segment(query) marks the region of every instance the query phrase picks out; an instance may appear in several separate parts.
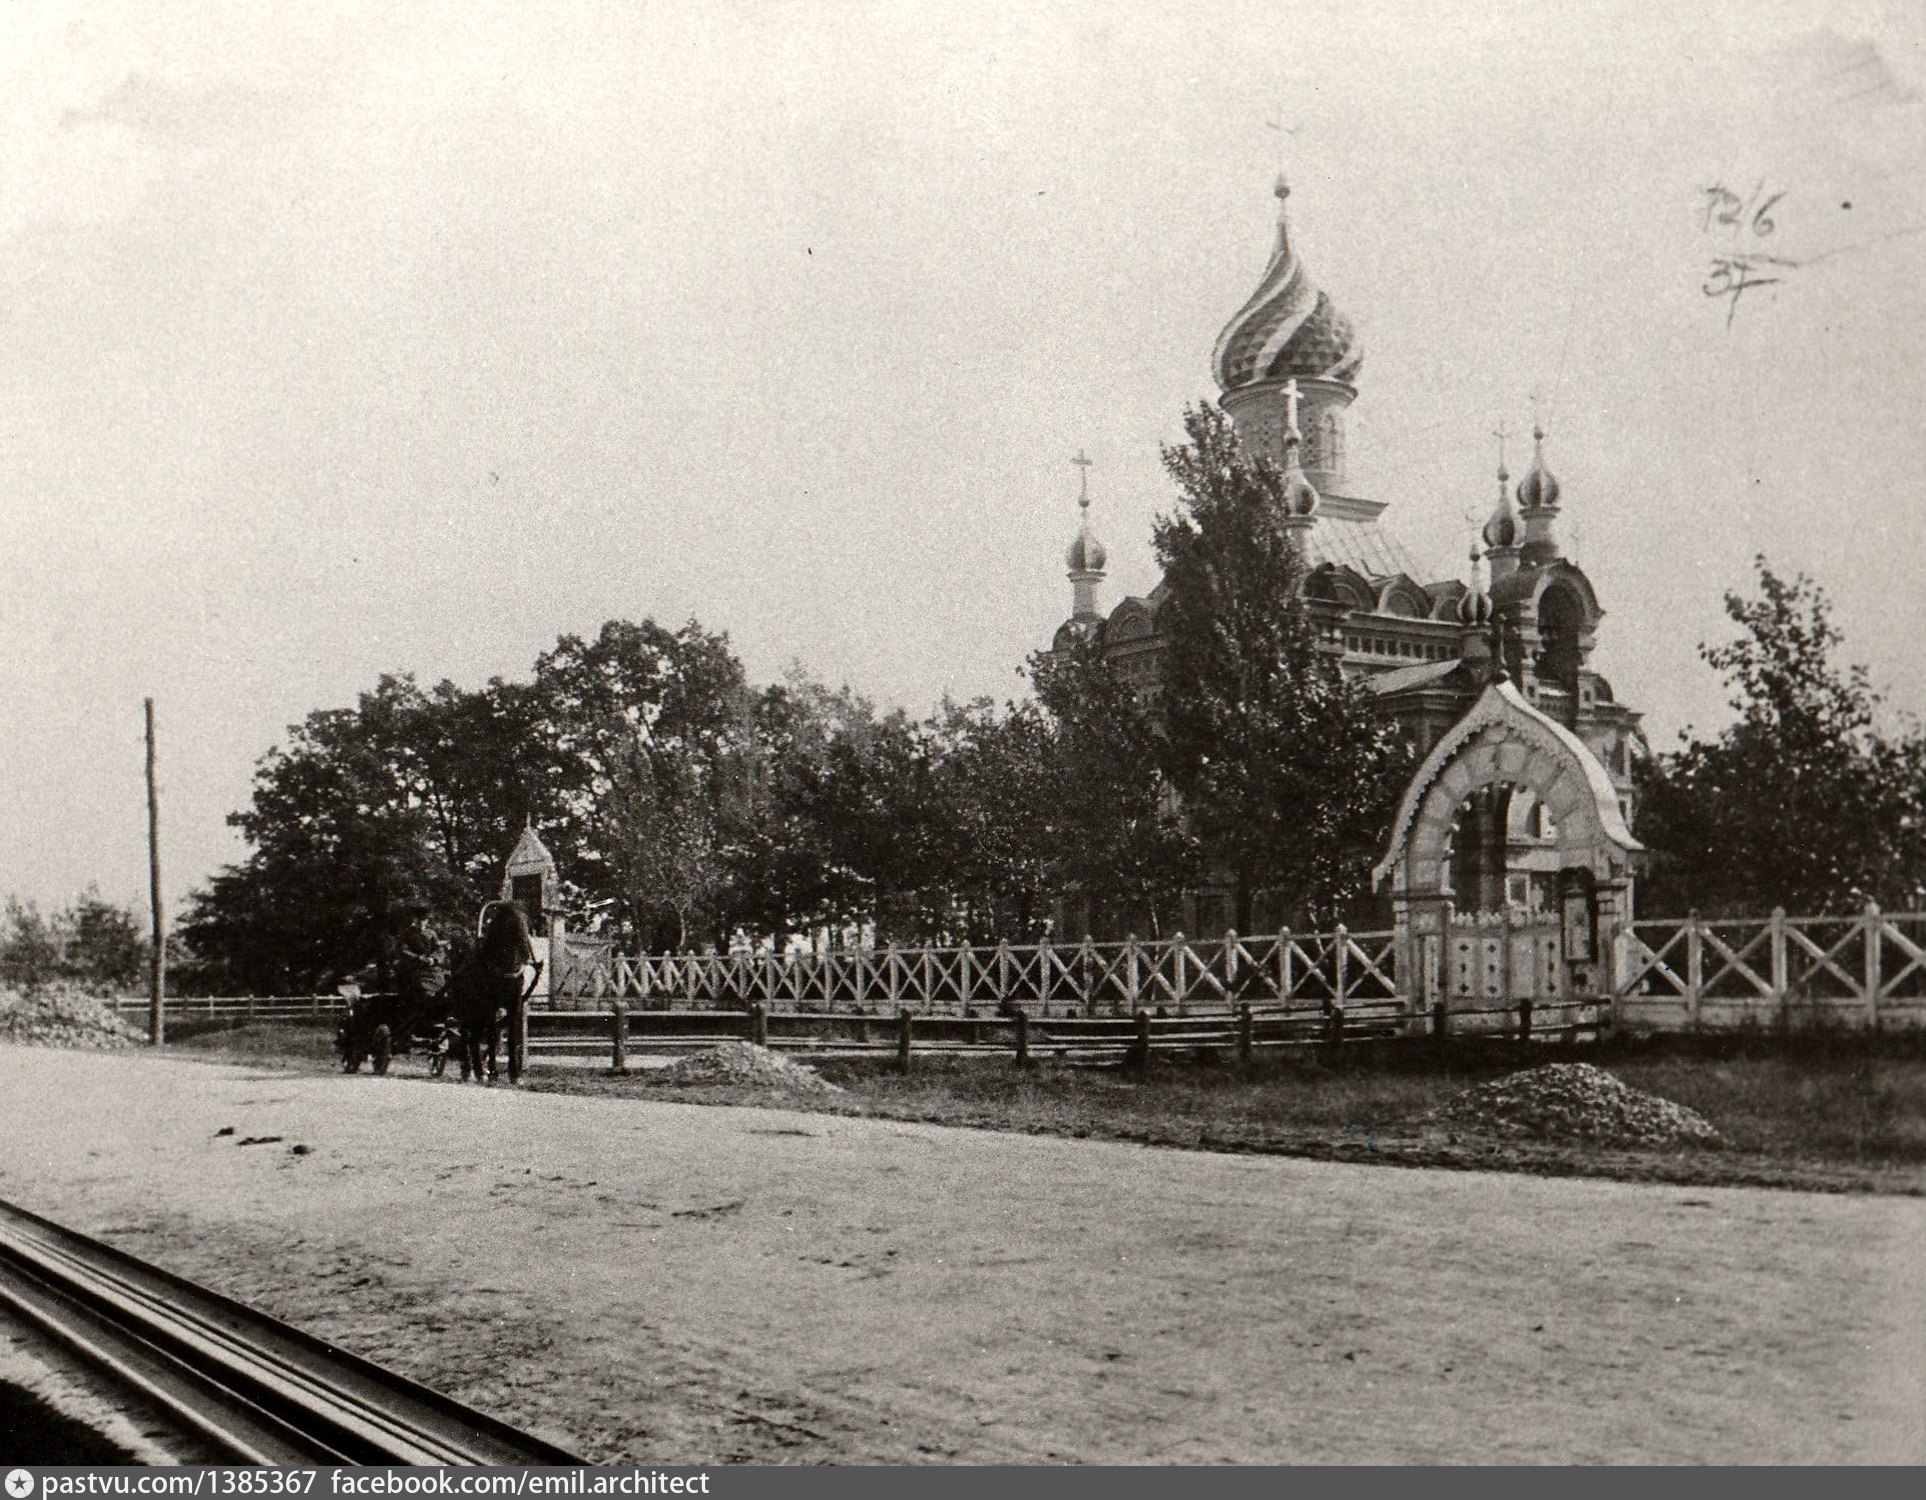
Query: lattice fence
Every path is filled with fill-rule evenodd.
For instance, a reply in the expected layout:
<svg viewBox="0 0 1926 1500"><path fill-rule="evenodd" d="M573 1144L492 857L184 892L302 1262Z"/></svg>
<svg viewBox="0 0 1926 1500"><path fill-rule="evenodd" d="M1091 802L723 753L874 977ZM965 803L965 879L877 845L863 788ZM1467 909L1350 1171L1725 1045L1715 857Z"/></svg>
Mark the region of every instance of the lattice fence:
<svg viewBox="0 0 1926 1500"><path fill-rule="evenodd" d="M1898 1029L1926 1024L1926 912L1886 913L1871 904L1854 916L1790 917L1780 909L1767 918L1723 920L1687 918L1637 921L1621 941L1616 1017L1618 1024L1637 1030L1687 1031L1825 1025Z"/></svg>
<svg viewBox="0 0 1926 1500"><path fill-rule="evenodd" d="M1131 1016L1140 1008L1181 1015L1234 1011L1239 1005L1292 1009L1396 1003L1398 993L1392 932L1352 933L1341 927L1333 932L1198 940L1178 936L1163 941L858 949L822 952L615 956L593 982L574 993L599 1002L619 998L642 1008L712 1010L759 1004L772 1011L954 1015L1021 1005L1032 1015Z"/></svg>

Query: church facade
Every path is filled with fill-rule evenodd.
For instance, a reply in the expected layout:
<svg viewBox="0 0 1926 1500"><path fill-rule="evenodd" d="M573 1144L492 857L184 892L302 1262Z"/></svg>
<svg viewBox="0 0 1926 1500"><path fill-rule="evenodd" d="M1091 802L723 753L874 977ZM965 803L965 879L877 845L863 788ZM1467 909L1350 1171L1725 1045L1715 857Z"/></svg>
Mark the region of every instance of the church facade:
<svg viewBox="0 0 1926 1500"><path fill-rule="evenodd" d="M1531 467L1515 488L1501 461L1495 504L1472 551L1471 577L1428 580L1385 522L1386 503L1357 494L1347 478L1346 413L1358 395L1363 349L1352 323L1311 279L1289 233L1286 184L1279 179L1276 240L1258 287L1219 334L1211 360L1221 402L1246 452L1275 462L1284 473L1283 502L1306 565L1302 597L1323 647L1346 674L1362 679L1422 757L1464 718L1492 682L1507 682L1525 704L1577 738L1606 772L1626 826L1635 815L1632 771L1640 739L1639 714L1620 703L1591 661L1604 612L1585 570L1565 554L1557 526L1563 491L1546 462L1543 430L1535 430ZM1545 910L1555 898L1557 834L1548 810L1525 787L1498 787L1477 792L1460 810L1448 874L1458 910ZM1108 558L1090 528L1087 483L1079 497L1083 521L1066 555L1073 609L1056 633L1057 648L1094 633L1139 692L1154 700L1160 690L1164 649L1157 621L1165 585L1102 610L1097 602Z"/></svg>

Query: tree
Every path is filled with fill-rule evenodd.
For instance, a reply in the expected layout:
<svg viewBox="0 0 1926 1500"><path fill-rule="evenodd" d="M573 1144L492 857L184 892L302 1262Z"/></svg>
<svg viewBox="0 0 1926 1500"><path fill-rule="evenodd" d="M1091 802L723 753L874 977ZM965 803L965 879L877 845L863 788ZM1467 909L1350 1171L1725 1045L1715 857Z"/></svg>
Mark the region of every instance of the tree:
<svg viewBox="0 0 1926 1500"><path fill-rule="evenodd" d="M1154 538L1168 590L1157 619L1166 640L1162 694L1166 770L1182 797L1185 818L1206 859L1229 877L1235 889L1236 925L1248 931L1255 893L1268 889L1315 921L1331 919L1367 886L1368 870L1404 778L1409 756L1392 721L1376 712L1365 687L1344 677L1335 659L1321 649L1300 595L1305 563L1285 512L1285 476L1273 463L1243 457L1229 419L1213 407L1186 412L1188 443L1164 450L1165 467L1182 490L1179 509L1158 521Z"/></svg>
<svg viewBox="0 0 1926 1500"><path fill-rule="evenodd" d="M731 844L741 833L746 804L752 698L726 635L710 634L693 620L674 633L654 623L609 621L593 641L570 635L537 660L530 694L538 708L533 731L541 750L539 774L550 798L552 846L571 872L570 881L589 897L618 901L637 934L652 947L680 948L697 937L726 938L727 915L721 907Z"/></svg>
<svg viewBox="0 0 1926 1500"><path fill-rule="evenodd" d="M1741 633L1729 643L1700 646L1700 656L1725 678L1736 720L1711 739L1681 734L1681 748L1652 766L1644 792L1639 836L1655 853L1641 887L1641 906L1664 913L1696 908L1710 915L1753 914L1779 905L1801 914L1852 911L1871 898L1890 905L1916 902L1926 881L1926 750L1917 727L1895 737L1881 732L1879 699L1863 666L1836 663L1841 638L1824 591L1804 574L1782 579L1760 556L1756 598L1728 592L1724 608Z"/></svg>
<svg viewBox="0 0 1926 1500"><path fill-rule="evenodd" d="M1197 875L1194 844L1183 828L1170 781L1164 771L1162 729L1156 713L1124 677L1094 630L1057 651L1037 653L1029 667L1044 720L1043 756L1047 789L1042 814L1053 885L1083 906L1084 925L1093 932L1115 937L1130 932L1161 934L1161 915Z"/></svg>

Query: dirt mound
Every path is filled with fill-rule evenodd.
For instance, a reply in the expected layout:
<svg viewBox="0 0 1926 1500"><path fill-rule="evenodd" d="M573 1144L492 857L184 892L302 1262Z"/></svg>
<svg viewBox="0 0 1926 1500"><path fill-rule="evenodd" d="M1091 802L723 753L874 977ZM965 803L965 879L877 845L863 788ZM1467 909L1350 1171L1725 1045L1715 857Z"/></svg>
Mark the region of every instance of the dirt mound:
<svg viewBox="0 0 1926 1500"><path fill-rule="evenodd" d="M771 1050L747 1042L729 1041L682 1059L649 1075L649 1083L677 1085L736 1085L821 1094L844 1092L839 1086L826 1081L808 1067L795 1063Z"/></svg>
<svg viewBox="0 0 1926 1500"><path fill-rule="evenodd" d="M136 1045L145 1039L145 1032L117 1015L109 1004L95 996L68 985L51 985L24 991L0 987L0 1042L28 1045L86 1048L116 1048Z"/></svg>
<svg viewBox="0 0 1926 1500"><path fill-rule="evenodd" d="M1616 1077L1588 1064L1553 1064L1522 1072L1466 1090L1424 1117L1424 1123L1499 1134L1637 1146L1718 1145L1721 1137L1706 1118L1675 1102L1635 1090Z"/></svg>

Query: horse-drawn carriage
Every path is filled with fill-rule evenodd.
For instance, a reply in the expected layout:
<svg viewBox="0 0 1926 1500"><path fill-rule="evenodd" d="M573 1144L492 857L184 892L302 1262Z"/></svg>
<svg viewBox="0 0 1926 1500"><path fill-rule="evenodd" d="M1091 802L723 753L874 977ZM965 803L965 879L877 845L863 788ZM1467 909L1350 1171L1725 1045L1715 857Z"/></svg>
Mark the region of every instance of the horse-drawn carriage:
<svg viewBox="0 0 1926 1500"><path fill-rule="evenodd" d="M442 1076L451 1053L459 1058L462 1080L498 1077L498 1054L506 1050L510 1082L518 1082L525 1068L525 1007L540 970L521 908L511 901L492 901L481 908L474 951L450 970L444 984L409 983L399 993L352 996L337 1041L344 1071L356 1072L364 1060L371 1060L376 1073L386 1073L394 1055L415 1050L428 1056L430 1076Z"/></svg>

